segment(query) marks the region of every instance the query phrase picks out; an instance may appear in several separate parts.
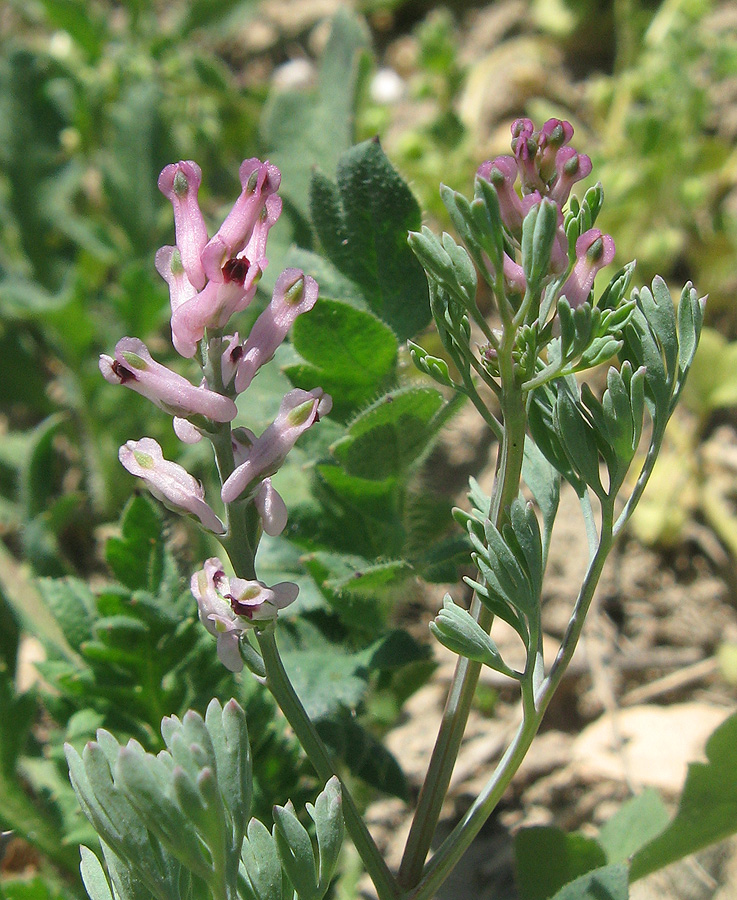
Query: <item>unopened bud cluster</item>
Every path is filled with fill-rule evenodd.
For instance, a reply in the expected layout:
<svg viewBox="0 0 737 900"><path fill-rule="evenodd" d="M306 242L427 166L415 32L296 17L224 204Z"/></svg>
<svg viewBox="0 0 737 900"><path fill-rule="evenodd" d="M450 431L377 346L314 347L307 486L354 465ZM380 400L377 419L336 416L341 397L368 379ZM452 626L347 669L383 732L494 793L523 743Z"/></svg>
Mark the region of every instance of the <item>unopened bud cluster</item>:
<svg viewBox="0 0 737 900"><path fill-rule="evenodd" d="M570 266L568 240L564 227L563 209L568 201L572 187L591 173L593 164L587 155L578 153L569 143L573 135L573 127L566 121L551 118L536 132L531 120L520 118L512 126L512 155L504 155L483 163L477 171L478 177L490 182L498 198L501 220L514 242L521 245L524 220L533 209L545 203L557 219L547 262L548 273L555 275L571 271L560 291L573 309L589 299L596 273L614 259L614 240L593 227L579 236L575 244L575 259ZM522 265L505 249L503 256L503 273L508 293L512 296L524 294L528 286L527 277ZM520 184L521 194L514 188L518 179ZM538 279L546 273L536 273Z"/></svg>
<svg viewBox="0 0 737 900"><path fill-rule="evenodd" d="M117 343L113 356L101 355L99 368L107 381L133 389L173 416L173 429L182 442L194 443L226 426L230 434L235 469L225 477L221 494L222 503L254 502L264 532L277 536L287 524L287 509L270 481L299 437L332 408L332 399L319 388L308 391L296 389L286 393L275 421L258 437L246 428L229 429L238 412L235 398L249 387L261 367L273 357L298 315L313 309L318 296L318 283L298 269L287 269L277 278L271 300L245 338L228 328L232 317L249 307L268 262L265 254L269 231L281 213L282 203L277 193L282 175L274 165L254 159L245 160L240 167L241 194L215 234L209 238L198 196L202 173L196 162L184 161L165 167L157 184L173 206L176 244L159 249L155 266L170 288L172 345L183 358L199 360L202 380L196 385L153 359L142 340L126 336ZM297 586L267 588L264 584L245 602L235 588L220 591L206 569L193 576L192 588L206 626L217 635L220 658L232 669L242 665L233 640L251 621L272 617L296 596ZM144 437L120 447L120 462L170 509L195 516L210 532L227 536L227 526L205 500L203 487L179 464L164 459L160 447L153 439Z"/></svg>

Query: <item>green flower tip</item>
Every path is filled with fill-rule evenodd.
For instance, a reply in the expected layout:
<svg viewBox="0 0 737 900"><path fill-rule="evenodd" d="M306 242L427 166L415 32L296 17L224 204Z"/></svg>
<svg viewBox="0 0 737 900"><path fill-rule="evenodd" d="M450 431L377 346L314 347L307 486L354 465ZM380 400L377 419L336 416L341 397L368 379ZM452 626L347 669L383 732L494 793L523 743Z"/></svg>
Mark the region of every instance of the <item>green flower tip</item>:
<svg viewBox="0 0 737 900"><path fill-rule="evenodd" d="M179 169L173 179L173 189L175 194L179 197L186 196L189 186L188 177Z"/></svg>
<svg viewBox="0 0 737 900"><path fill-rule="evenodd" d="M152 456L139 450L133 450L133 454L136 461L143 469L153 469L155 466L155 462Z"/></svg>
<svg viewBox="0 0 737 900"><path fill-rule="evenodd" d="M134 369L145 370L149 367L147 363L140 355L128 350L120 350L121 354L129 366Z"/></svg>
<svg viewBox="0 0 737 900"><path fill-rule="evenodd" d="M304 292L305 281L303 276L300 276L286 291L284 295L285 302L289 305L297 305L302 299Z"/></svg>
<svg viewBox="0 0 737 900"><path fill-rule="evenodd" d="M292 409L287 416L287 420L290 426L297 427L305 423L312 413L315 405L314 397L309 400Z"/></svg>

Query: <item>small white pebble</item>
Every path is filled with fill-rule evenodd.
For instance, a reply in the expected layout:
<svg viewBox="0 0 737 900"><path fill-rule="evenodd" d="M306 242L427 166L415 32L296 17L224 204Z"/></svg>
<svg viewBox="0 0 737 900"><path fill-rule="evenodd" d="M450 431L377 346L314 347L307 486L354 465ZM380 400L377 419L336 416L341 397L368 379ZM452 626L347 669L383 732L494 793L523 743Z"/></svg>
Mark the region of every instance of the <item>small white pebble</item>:
<svg viewBox="0 0 737 900"><path fill-rule="evenodd" d="M297 90L309 87L315 82L316 70L314 64L305 58L297 58L282 64L275 69L272 75L272 85L279 90Z"/></svg>
<svg viewBox="0 0 737 900"><path fill-rule="evenodd" d="M392 104L397 102L404 96L405 90L405 82L395 70L390 68L381 68L375 74L372 79L370 87L370 96L373 101L380 104Z"/></svg>
<svg viewBox="0 0 737 900"><path fill-rule="evenodd" d="M51 56L57 59L64 60L71 56L73 45L72 39L68 32L61 30L53 33L49 41L49 52Z"/></svg>

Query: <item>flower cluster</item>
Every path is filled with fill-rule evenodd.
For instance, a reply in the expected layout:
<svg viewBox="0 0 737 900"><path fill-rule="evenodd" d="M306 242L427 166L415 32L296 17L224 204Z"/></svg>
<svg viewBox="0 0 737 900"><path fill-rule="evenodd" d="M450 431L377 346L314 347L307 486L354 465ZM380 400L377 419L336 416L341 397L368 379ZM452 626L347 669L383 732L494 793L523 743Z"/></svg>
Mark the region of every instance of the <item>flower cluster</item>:
<svg viewBox="0 0 737 900"><path fill-rule="evenodd" d="M563 206L567 203L573 185L591 174L592 164L588 155L578 153L569 143L573 135L573 128L568 121L549 119L538 132L529 119L519 118L512 124L512 155L503 155L483 163L476 173L494 186L498 198L502 222L515 242L521 242L523 221L528 213L545 199L553 203L557 209L558 224L550 255L550 274L560 275L569 269L568 241L564 228ZM575 245L575 261L560 292L574 309L589 299L596 273L613 260L615 249L612 238L593 227L579 236ZM503 262L503 273L508 293L521 296L526 290L526 277L521 265L505 251ZM521 196L514 186L519 178Z"/></svg>
<svg viewBox="0 0 737 900"><path fill-rule="evenodd" d="M314 307L318 296L318 283L298 269L287 269L277 278L271 300L246 336L227 332L231 317L249 307L268 262L265 254L268 233L280 215L282 204L277 194L281 177L279 170L270 163L248 158L240 167L241 194L213 237L209 237L198 199L202 171L196 163L187 160L165 167L157 185L173 205L176 245L162 247L156 255L156 267L170 288L172 344L182 357L198 359L202 375L199 386L154 360L145 344L137 338L123 337L112 355L100 356L100 370L108 382L123 385L143 395L173 417L173 429L182 442L193 443L208 435L232 448L232 465L226 466L221 495L224 505L248 501L256 506L263 531L277 536L287 524L287 508L270 481L301 434L331 410L332 399L319 388L308 391L296 389L286 393L275 421L258 437L246 428L230 429L238 411L235 398L249 387L260 368L272 358L298 316ZM192 587L205 626L217 636L220 657L230 669L240 669L237 637L252 621L271 618L297 595L296 585L265 586L259 582L225 578L220 560L209 560L203 572L193 576ZM203 487L183 467L163 457L160 445L146 437L121 446L119 456L124 468L142 479L153 494L172 510L195 516L207 530L228 539L228 526L205 501Z"/></svg>

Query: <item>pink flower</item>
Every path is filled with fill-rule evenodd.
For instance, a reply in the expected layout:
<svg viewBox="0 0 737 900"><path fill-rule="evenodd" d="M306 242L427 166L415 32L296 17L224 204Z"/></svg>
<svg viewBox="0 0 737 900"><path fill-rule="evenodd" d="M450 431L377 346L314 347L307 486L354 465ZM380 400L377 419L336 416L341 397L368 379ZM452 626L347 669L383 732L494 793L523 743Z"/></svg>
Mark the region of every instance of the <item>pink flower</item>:
<svg viewBox="0 0 737 900"><path fill-rule="evenodd" d="M556 155L559 149L571 140L574 130L568 121L551 118L545 122L539 133L538 142L539 169L541 178L546 184L550 182L555 173Z"/></svg>
<svg viewBox="0 0 737 900"><path fill-rule="evenodd" d="M159 444L151 438L143 438L138 441L129 441L119 449L119 458L123 466L132 474L143 479L151 493L173 511L191 514L198 518L204 527L218 534L223 534L225 530L223 523L204 499L204 490L201 484L181 466L164 458Z"/></svg>
<svg viewBox="0 0 737 900"><path fill-rule="evenodd" d="M525 213L521 200L514 187L518 173L517 162L514 157L506 155L497 157L482 164L477 171L478 176L487 180L494 186L499 200L500 212L503 223L513 234L520 234Z"/></svg>
<svg viewBox="0 0 737 900"><path fill-rule="evenodd" d="M264 531L271 536L278 536L285 529L288 519L288 511L282 498L273 486L270 477L266 477L261 482L254 496L254 503L259 513ZM236 467L240 467L246 462L257 439L255 435L251 430L244 427L238 427L231 432L234 460Z"/></svg>
<svg viewBox="0 0 737 900"><path fill-rule="evenodd" d="M137 338L126 337L117 342L114 358L103 354L100 358L99 367L106 380L113 384L122 384L145 396L166 412L183 417L200 415L218 422L231 421L237 415L237 409L233 400L206 388L193 386L188 380L153 360L145 344Z"/></svg>
<svg viewBox="0 0 737 900"><path fill-rule="evenodd" d="M534 126L531 120L521 117L514 122L511 129L512 133L511 145L517 163L523 194L544 190L544 185L536 165L536 157L538 146L537 140L538 136L534 131Z"/></svg>
<svg viewBox="0 0 737 900"><path fill-rule="evenodd" d="M239 172L242 188L241 194L218 231L207 244L202 253L202 264L208 278L218 280L218 274L227 260L238 255L246 246L260 217L267 198L278 190L281 177L278 167L251 157L241 164Z"/></svg>
<svg viewBox="0 0 737 900"><path fill-rule="evenodd" d="M245 309L253 298L258 283L268 263L265 254L268 232L281 214L282 202L276 194L281 178L278 168L254 158L243 161L240 168L241 194L216 234L208 241L205 224L197 200L202 171L193 161L181 162L166 167L159 177L159 188L173 203L177 247L162 247L156 255L156 268L169 285L172 314L172 340L178 352L188 358L194 356L207 328L224 328L233 314Z"/></svg>
<svg viewBox="0 0 737 900"><path fill-rule="evenodd" d="M238 363L235 381L235 389L239 394L248 387L259 368L271 359L277 349L283 341L297 316L313 308L318 298L318 286L315 280L297 269L292 268L284 270L277 280L271 301L268 306L256 321L243 348L243 353Z"/></svg>
<svg viewBox="0 0 737 900"><path fill-rule="evenodd" d="M196 295L197 291L188 278L182 262L181 254L177 247L165 246L156 251L155 266L157 270L167 283L169 287L172 313L180 306Z"/></svg>
<svg viewBox="0 0 737 900"><path fill-rule="evenodd" d="M217 280L211 279L200 292L174 309L171 321L173 343L178 352L187 359L195 355L198 342L203 338L206 328L223 328L234 314L247 308L256 292L257 283L262 274L259 266L251 266L246 257L234 257L226 261Z"/></svg>
<svg viewBox="0 0 737 900"><path fill-rule="evenodd" d="M613 239L608 235L603 235L599 229L591 229L579 237L576 243L576 262L570 275L561 290L561 295L565 296L571 307L575 308L586 302L589 298L597 272L602 268L612 262L615 254L615 247Z"/></svg>
<svg viewBox="0 0 737 900"><path fill-rule="evenodd" d="M255 491L256 485L266 477L274 474L279 468L299 437L322 416L327 414L332 407L332 399L318 387L308 392L298 388L288 392L283 399L276 419L252 445L245 461L236 468L223 485L221 495L224 503L230 503L243 496L251 496Z"/></svg>
<svg viewBox="0 0 737 900"><path fill-rule="evenodd" d="M550 191L549 197L561 206L567 202L573 184L587 177L592 172L592 161L586 154L578 154L573 147L563 147L557 152L555 164L557 172L557 177Z"/></svg>
<svg viewBox="0 0 737 900"><path fill-rule="evenodd" d="M505 282L511 293L518 294L524 294L526 290L527 284L523 269L521 265L513 261L509 255L505 253L503 261L503 271Z"/></svg>
<svg viewBox="0 0 737 900"><path fill-rule="evenodd" d="M195 289L201 289L205 282L205 274L201 260L201 254L207 242L207 230L198 202L198 192L201 181L201 169L194 161L181 161L164 168L159 177L158 186L161 191L172 203L174 212L176 243L184 270Z"/></svg>
<svg viewBox="0 0 737 900"><path fill-rule="evenodd" d="M252 627L254 622L273 620L279 611L294 601L299 593L298 585L288 582L282 582L270 588L261 582L226 576L221 561L217 558L211 558L205 561L203 569L193 574L191 581L191 591L197 602L200 621L210 633L216 636L218 657L225 667L234 672L239 672L244 668L238 645L242 634Z"/></svg>

